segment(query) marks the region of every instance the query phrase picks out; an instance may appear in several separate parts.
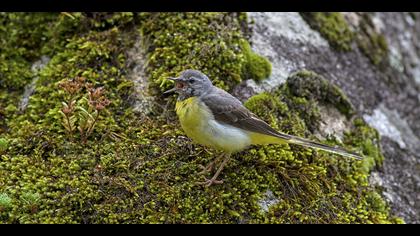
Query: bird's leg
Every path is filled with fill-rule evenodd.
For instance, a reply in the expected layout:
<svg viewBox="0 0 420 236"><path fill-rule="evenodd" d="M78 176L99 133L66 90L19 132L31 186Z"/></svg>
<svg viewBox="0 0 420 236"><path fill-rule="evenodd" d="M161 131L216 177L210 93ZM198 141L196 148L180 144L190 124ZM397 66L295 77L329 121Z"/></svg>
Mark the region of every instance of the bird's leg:
<svg viewBox="0 0 420 236"><path fill-rule="evenodd" d="M207 166L199 165L197 166L201 169L203 170L201 171L197 174L201 175L205 174L209 172L213 169L215 163L215 159L214 161L211 161Z"/></svg>
<svg viewBox="0 0 420 236"><path fill-rule="evenodd" d="M201 174L199 175L204 174L205 174L209 172L214 168L215 164L217 164L224 155L222 154L223 155L219 155L215 160L211 161L208 165L204 167L203 165L199 165L197 166L203 170L197 174Z"/></svg>
<svg viewBox="0 0 420 236"><path fill-rule="evenodd" d="M206 181L197 183L200 184L206 185L207 188L213 184L219 184L223 183L223 180L216 180L219 175L229 160L231 153L224 155L225 157L223 161L214 175L211 179L206 179Z"/></svg>

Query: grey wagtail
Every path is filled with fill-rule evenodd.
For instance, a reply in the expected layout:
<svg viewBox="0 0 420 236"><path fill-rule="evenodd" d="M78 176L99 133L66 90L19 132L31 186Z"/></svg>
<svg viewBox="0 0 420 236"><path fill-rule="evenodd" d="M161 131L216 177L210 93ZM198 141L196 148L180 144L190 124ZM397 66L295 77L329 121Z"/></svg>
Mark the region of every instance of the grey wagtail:
<svg viewBox="0 0 420 236"><path fill-rule="evenodd" d="M223 180L217 180L217 178L230 158L231 154L246 149L248 146L258 144L273 144L290 143L318 149L357 159L362 159L359 155L350 152L338 147L334 147L279 132L274 129L247 109L243 105L238 99L225 91L213 85L207 76L199 71L195 70L184 70L178 78L168 78L175 82L175 87L165 92L165 94L175 92L179 94L175 109L181 125L187 136L197 143L216 149L224 151L224 153L206 167L202 168L204 173L211 171L215 163L223 158L222 162L212 178L200 183L209 186L213 184L223 183Z"/></svg>

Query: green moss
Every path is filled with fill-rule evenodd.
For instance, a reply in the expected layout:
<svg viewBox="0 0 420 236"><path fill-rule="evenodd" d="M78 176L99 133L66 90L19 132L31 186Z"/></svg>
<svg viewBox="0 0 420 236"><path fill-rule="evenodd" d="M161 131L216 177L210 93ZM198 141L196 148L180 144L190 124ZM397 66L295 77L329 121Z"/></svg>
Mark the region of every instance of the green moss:
<svg viewBox="0 0 420 236"><path fill-rule="evenodd" d="M338 12L307 12L305 13L301 13L301 15L311 27L320 32L323 37L328 40L331 46L338 50L343 51L347 51L351 50L351 44L353 40L354 36L342 14Z"/></svg>
<svg viewBox="0 0 420 236"><path fill-rule="evenodd" d="M354 115L354 109L352 105L346 95L336 86L330 83L323 77L311 71L303 70L292 74L287 81L288 90L292 95L305 98L314 100L315 99L323 103L329 103L335 107L343 114L348 118Z"/></svg>
<svg viewBox="0 0 420 236"><path fill-rule="evenodd" d="M239 42L243 40L240 31L226 29L237 29L237 16L223 13L200 13L90 14L73 13L56 15L53 25L47 29L45 41L34 46L34 54L47 53L52 59L39 74L36 88L25 111L18 111L20 94L0 87L0 115L3 116L1 138L8 141L7 147L0 156L0 193L10 199L7 212L0 212L0 223L300 223L304 222L337 223L398 222L398 218L391 217L387 206L367 183L368 171L380 162L379 137L361 120L356 120L341 144L350 149L372 155L373 163L350 162L334 155L286 144L254 147L235 155L221 175L226 183L206 188L194 184L202 179L198 165L206 165L219 153L191 143L182 132L172 109L158 110L168 102L159 100L157 111L149 116L140 116L132 111L130 104L131 83L126 79L127 67L126 52L138 38L137 30L141 30L149 54L148 69L152 85L159 90L171 86L164 78L193 65L210 73L217 84L229 88L243 78L243 70L246 59ZM291 76L286 84L271 94L260 94L249 99L245 105L278 130L315 139L310 127L315 130L319 116L318 103L343 106L342 114L352 114L345 98L336 87L324 84L323 80L311 72L304 71ZM67 95L59 86L60 82L77 77L82 76L96 87L103 86L111 102L85 144L76 139L70 140L62 123L60 112ZM259 203L269 189L280 202L269 208L268 214L262 211ZM297 88L310 82L310 78L317 82L301 89ZM337 144L337 140L325 140L331 144ZM194 57L187 56L196 48ZM53 34L56 29L65 35Z"/></svg>
<svg viewBox="0 0 420 236"><path fill-rule="evenodd" d="M146 39L146 46L149 51L148 70L150 78L154 85L162 91L172 86L172 83L166 78L176 76L185 69L197 69L202 71L208 75L212 79L214 83L222 87L227 88L241 81L241 65L246 60L239 47L239 42L242 37L237 19L232 14L218 13L143 13L144 23L141 28L142 33Z"/></svg>
<svg viewBox="0 0 420 236"><path fill-rule="evenodd" d="M15 112L19 99L6 99L15 97L9 92L4 99L7 105L4 109L7 131L6 135L10 148L2 157L0 164L2 170L1 174L0 189L13 198L18 200L11 210L7 218L3 218L5 222L33 223L38 222L53 223L73 223L82 221L81 217L91 211L85 210L93 199L99 199L97 186L91 181L92 173L96 160L95 148L89 149L77 142L69 142L65 137L65 131L60 118L61 101L65 101L64 93L58 86L59 82L79 76L83 76L96 87L103 86L109 91L107 95L112 101L111 107L101 120L97 123L92 137L87 145L95 143L102 138L118 137L119 128L113 114L121 113L129 104L122 104L122 97L126 97L130 88L126 87L117 91L118 85L128 82L123 75L125 63L125 56L124 51L133 43L134 37L127 33L127 20L116 13L111 18L121 20L120 24L116 23L119 28L106 25L97 25L98 17L90 17L74 12L71 17L56 15L56 20L47 35L44 46L38 44L38 50L51 54L52 58L50 62L39 74L36 91L30 98L29 105L24 113ZM109 152L109 145L101 150ZM54 34L55 29L67 36L60 34ZM74 26L82 22L80 27ZM11 175L5 178L6 173ZM7 186L16 186L11 189ZM29 14L32 18L36 16Z"/></svg>
<svg viewBox="0 0 420 236"><path fill-rule="evenodd" d="M0 87L7 88L11 90L18 90L23 88L25 84L29 83L31 79L30 65L30 61L36 60L36 58L40 56L38 51L40 46L43 42L45 36L45 32L52 15L48 13L41 13L32 15L21 13L0 13L0 40L2 47L0 55Z"/></svg>
<svg viewBox="0 0 420 236"><path fill-rule="evenodd" d="M366 156L360 164L360 172L366 175L371 171L374 167L381 166L384 158L381 153L380 142L380 137L377 131L366 124L361 118L358 118L353 121L354 126L353 133L346 133L346 142L352 145L356 145L361 147L362 153Z"/></svg>
<svg viewBox="0 0 420 236"><path fill-rule="evenodd" d="M342 14L337 12L330 12L326 13L316 12L310 13L301 13L301 15L312 28L320 32L323 37L327 39L331 46L342 51L351 51L351 43L355 40L359 48L362 52L374 65L378 65L387 61L388 51L388 45L384 35L376 31L374 24L369 14L370 13L359 13L360 19L359 25L356 32L352 32Z"/></svg>
<svg viewBox="0 0 420 236"><path fill-rule="evenodd" d="M357 42L359 47L366 57L368 57L374 65L378 65L388 60L388 45L384 35L380 34L381 33L376 32L375 27L371 18L368 14L365 13L361 15L360 29L357 35Z"/></svg>
<svg viewBox="0 0 420 236"><path fill-rule="evenodd" d="M242 39L241 44L241 45L243 52L245 56L246 62L243 69L243 74L245 79L253 79L257 81L260 81L267 78L271 75L272 66L270 62L267 58L261 56L253 52L248 42Z"/></svg>
<svg viewBox="0 0 420 236"><path fill-rule="evenodd" d="M7 150L8 146L8 140L4 138L0 138L0 154L1 154Z"/></svg>
<svg viewBox="0 0 420 236"><path fill-rule="evenodd" d="M167 78L176 76L185 69L196 69L202 71L210 77L215 85L228 90L243 79L252 78L258 80L268 77L271 72L271 65L268 60L252 52L241 30L241 25L246 19L245 14L211 12L213 13L142 13L141 17L144 22L141 27L141 31L145 40L145 46L149 52L148 69L153 87L162 92L173 85Z"/></svg>
<svg viewBox="0 0 420 236"><path fill-rule="evenodd" d="M4 193L0 193L0 222L1 222L6 219L7 219L8 215L8 211L12 208L12 200L8 195Z"/></svg>
<svg viewBox="0 0 420 236"><path fill-rule="evenodd" d="M6 210L6 209L11 207L11 201L12 201L10 197L6 194L5 193L1 193L0 196L0 212L2 212L2 210Z"/></svg>

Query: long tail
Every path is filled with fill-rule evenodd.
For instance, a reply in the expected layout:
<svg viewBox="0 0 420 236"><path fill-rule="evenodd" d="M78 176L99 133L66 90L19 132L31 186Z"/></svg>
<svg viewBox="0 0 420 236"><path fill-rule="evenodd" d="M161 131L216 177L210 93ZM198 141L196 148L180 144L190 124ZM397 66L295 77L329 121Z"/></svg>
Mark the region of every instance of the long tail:
<svg viewBox="0 0 420 236"><path fill-rule="evenodd" d="M286 139L286 142L312 148L319 149L329 152L341 155L347 157L355 158L356 159L361 160L362 158L361 156L353 152L348 151L343 148L335 146L336 147L334 147L316 142L298 137L296 136L285 134L280 134L282 135L278 138L285 139Z"/></svg>
<svg viewBox="0 0 420 236"><path fill-rule="evenodd" d="M316 142L310 140L287 134L279 132L274 129L265 122L255 116L253 116L248 119L239 120L243 123L237 124L239 128L246 129L251 132L250 133L252 144L259 144L282 143L290 143L300 145L307 147L319 149L344 156L354 158L360 160L363 158L360 155L346 150L340 147L334 147Z"/></svg>

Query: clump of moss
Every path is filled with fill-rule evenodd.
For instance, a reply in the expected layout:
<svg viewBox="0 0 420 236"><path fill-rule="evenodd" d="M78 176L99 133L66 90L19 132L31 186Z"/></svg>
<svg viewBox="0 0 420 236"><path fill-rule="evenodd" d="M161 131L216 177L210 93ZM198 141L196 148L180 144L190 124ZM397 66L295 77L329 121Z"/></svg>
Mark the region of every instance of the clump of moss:
<svg viewBox="0 0 420 236"><path fill-rule="evenodd" d="M386 39L383 34L376 32L374 24L368 13L360 13L360 22L355 32L351 31L345 19L341 13L335 12L322 13L318 12L314 12L310 13L301 13L301 15L311 27L320 32L322 36L326 38L332 47L342 51L351 51L351 43L355 40L359 48L366 57L375 65L381 64L387 61L388 49L388 45Z"/></svg>
<svg viewBox="0 0 420 236"><path fill-rule="evenodd" d="M387 61L388 51L388 45L386 40L384 36L378 32L376 32L373 22L371 18L368 14L364 13L361 17L360 28L357 34L357 42L359 47L366 57L368 57L374 65L378 65L386 61Z"/></svg>
<svg viewBox="0 0 420 236"><path fill-rule="evenodd" d="M0 138L0 154L1 154L7 150L8 146L8 140L4 138Z"/></svg>
<svg viewBox="0 0 420 236"><path fill-rule="evenodd" d="M352 105L346 95L336 86L327 81L326 79L319 75L311 71L302 70L295 73L291 74L287 82L288 91L295 96L302 97L308 99L315 99L325 103L329 103L335 107L343 114L349 119L354 113L354 109Z"/></svg>
<svg viewBox="0 0 420 236"><path fill-rule="evenodd" d="M353 133L346 133L346 142L352 145L361 147L361 152L368 158L364 158L361 164L360 168L360 172L366 175L375 167L381 166L384 158L381 152L380 143L380 137L378 132L374 129L368 126L361 118L356 118L358 119L354 119L353 124L354 126Z"/></svg>
<svg viewBox="0 0 420 236"><path fill-rule="evenodd" d="M12 93L0 93L7 95L0 98L7 102L4 112L7 127L5 135L9 143L9 149L1 156L0 167L1 171L0 192L4 192L13 199L17 199L7 216L2 218L2 222L19 223L70 223L83 222L82 218L89 214L89 207L93 199L99 199L98 189L95 183L91 183L91 177L97 160L95 150L101 146L103 151L110 151L109 146L104 145L100 138L117 142L123 137L118 134L119 130L116 119L107 111L106 118L96 123L94 132L91 132L92 140L87 141L87 148L77 142L68 141L64 136L65 130L61 123L61 111L64 92L59 89L59 83L78 76L83 76L95 87L102 86L113 93L107 94L112 101L112 113L121 113L129 104L122 102L130 88L126 86L122 88L117 85L125 84L129 81L123 76L125 64L125 52L132 44L134 37L127 33L127 20L123 17L121 23L117 19L113 28L108 25L95 26L98 19L81 14L72 13L73 18L56 14L51 28L46 31L45 43L37 46L37 50L51 53L52 58L49 64L40 72L35 93L31 97L26 111L22 113L15 112L19 97ZM64 33L65 37L60 34L54 34L55 29ZM48 50L43 48L50 44L56 45ZM88 22L80 27L74 26L81 22ZM40 17L36 13L27 17ZM118 18L119 13L115 13L112 18Z"/></svg>
<svg viewBox="0 0 420 236"><path fill-rule="evenodd" d="M49 26L52 22L54 15L49 13L41 13L33 15L22 13L0 13L0 36L2 48L0 55L0 87L7 88L12 91L21 89L31 80L30 63L40 57L39 50L46 39L46 33Z"/></svg>
<svg viewBox="0 0 420 236"><path fill-rule="evenodd" d="M267 78L271 75L272 66L270 62L267 58L261 56L252 51L252 50L248 42L249 41L242 40L241 43L242 49L245 56L245 60L246 60L243 70L243 74L245 79L253 79L257 81L260 81Z"/></svg>
<svg viewBox="0 0 420 236"><path fill-rule="evenodd" d="M152 86L162 91L173 85L167 78L176 76L185 69L195 69L200 70L206 74L212 79L214 84L227 90L245 78L252 78L258 80L268 77L271 71L271 66L268 61L252 52L249 46L245 41L241 28L241 24L246 18L243 13L214 13L142 13L141 17L144 22L141 27L141 31L145 39L146 47L149 52L148 69Z"/></svg>
<svg viewBox="0 0 420 236"><path fill-rule="evenodd" d="M12 200L8 195L4 193L0 193L0 222L1 222L6 219L7 219L8 215L8 211L12 208Z"/></svg>
<svg viewBox="0 0 420 236"><path fill-rule="evenodd" d="M0 193L0 212L2 212L6 210L11 207L11 203L12 199L6 194L4 193Z"/></svg>
<svg viewBox="0 0 420 236"><path fill-rule="evenodd" d="M306 13L301 13L301 15L311 27L320 32L323 37L327 39L331 46L338 50L343 51L351 51L351 43L353 40L354 36L342 14L338 12L304 12Z"/></svg>

